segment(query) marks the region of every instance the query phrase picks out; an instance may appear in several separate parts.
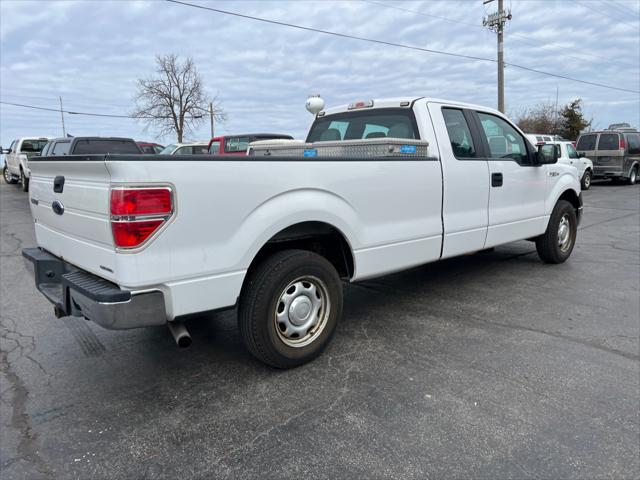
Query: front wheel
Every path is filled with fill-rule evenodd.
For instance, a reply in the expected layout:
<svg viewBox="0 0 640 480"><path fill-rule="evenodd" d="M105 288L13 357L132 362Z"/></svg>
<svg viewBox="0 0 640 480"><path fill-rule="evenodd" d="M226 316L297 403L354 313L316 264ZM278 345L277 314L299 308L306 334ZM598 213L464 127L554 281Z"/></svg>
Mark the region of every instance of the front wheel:
<svg viewBox="0 0 640 480"><path fill-rule="evenodd" d="M276 368L289 368L301 365L317 357L323 351L335 332L342 310L343 297L341 280L334 266L323 257L313 252L302 250L285 250L276 253L264 260L249 272L239 301L238 320L241 337L248 350L261 361Z"/></svg>
<svg viewBox="0 0 640 480"><path fill-rule="evenodd" d="M11 174L7 166L8 165L4 165L3 170L3 175L4 181L8 184L13 184L17 183L17 179Z"/></svg>
<svg viewBox="0 0 640 480"><path fill-rule="evenodd" d="M636 166L634 166L628 179L627 182L629 185L633 185L636 183L638 174L638 167Z"/></svg>
<svg viewBox="0 0 640 480"><path fill-rule="evenodd" d="M577 219L575 210L572 204L564 200L559 200L553 210L545 233L536 239L536 247L539 257L546 263L552 263L557 264L562 263L568 259L574 247L577 235Z"/></svg>
<svg viewBox="0 0 640 480"><path fill-rule="evenodd" d="M29 188L29 178L25 176L24 172L21 168L20 173L20 185L23 192L28 192Z"/></svg>
<svg viewBox="0 0 640 480"><path fill-rule="evenodd" d="M589 190L589 189L591 185L592 178L592 174L590 170L586 170L582 178L581 182L581 186L582 190Z"/></svg>

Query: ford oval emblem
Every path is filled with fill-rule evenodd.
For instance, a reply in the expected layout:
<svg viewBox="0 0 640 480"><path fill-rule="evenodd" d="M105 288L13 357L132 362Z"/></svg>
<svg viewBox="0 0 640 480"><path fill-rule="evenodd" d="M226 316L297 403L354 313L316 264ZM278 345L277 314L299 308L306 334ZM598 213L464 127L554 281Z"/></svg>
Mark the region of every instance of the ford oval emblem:
<svg viewBox="0 0 640 480"><path fill-rule="evenodd" d="M58 215L62 215L64 212L64 206L61 201L55 200L52 204L52 211Z"/></svg>

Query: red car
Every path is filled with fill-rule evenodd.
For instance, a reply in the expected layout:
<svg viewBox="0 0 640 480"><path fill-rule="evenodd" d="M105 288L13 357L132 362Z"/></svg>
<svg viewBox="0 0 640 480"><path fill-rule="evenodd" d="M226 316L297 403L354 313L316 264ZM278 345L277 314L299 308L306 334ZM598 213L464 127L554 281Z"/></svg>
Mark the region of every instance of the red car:
<svg viewBox="0 0 640 480"><path fill-rule="evenodd" d="M231 135L215 137L210 140L208 148L209 154L220 155L246 155L247 149L250 143L259 140L270 140L275 139L292 140L293 136L282 134L257 133L255 134L251 134Z"/></svg>
<svg viewBox="0 0 640 480"><path fill-rule="evenodd" d="M161 145L156 143L144 142L136 142L138 146L142 151L145 154L157 154L165 147Z"/></svg>

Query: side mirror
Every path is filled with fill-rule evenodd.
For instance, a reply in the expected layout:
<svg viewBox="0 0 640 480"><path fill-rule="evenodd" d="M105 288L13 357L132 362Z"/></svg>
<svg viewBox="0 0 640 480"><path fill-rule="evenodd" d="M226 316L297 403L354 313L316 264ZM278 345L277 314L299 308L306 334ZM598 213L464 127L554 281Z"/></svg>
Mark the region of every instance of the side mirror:
<svg viewBox="0 0 640 480"><path fill-rule="evenodd" d="M13 151L10 149L1 149L1 148L0 146L1 151L0 153L5 154L9 154Z"/></svg>
<svg viewBox="0 0 640 480"><path fill-rule="evenodd" d="M536 157L537 163L539 165L549 164L553 164L557 163L558 158L558 154L554 144L544 144L538 146Z"/></svg>

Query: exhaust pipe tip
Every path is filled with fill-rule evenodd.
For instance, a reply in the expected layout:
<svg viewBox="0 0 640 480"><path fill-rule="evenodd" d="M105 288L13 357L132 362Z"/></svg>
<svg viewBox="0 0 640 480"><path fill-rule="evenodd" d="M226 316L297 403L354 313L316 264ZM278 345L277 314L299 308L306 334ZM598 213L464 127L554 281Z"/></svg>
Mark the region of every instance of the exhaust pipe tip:
<svg viewBox="0 0 640 480"><path fill-rule="evenodd" d="M167 323L169 330L173 337L177 345L181 349L185 349L191 346L192 342L191 336L182 322L176 322L172 321Z"/></svg>
<svg viewBox="0 0 640 480"><path fill-rule="evenodd" d="M179 348L184 349L188 348L191 346L192 342L191 336L187 334L182 336L175 340Z"/></svg>

